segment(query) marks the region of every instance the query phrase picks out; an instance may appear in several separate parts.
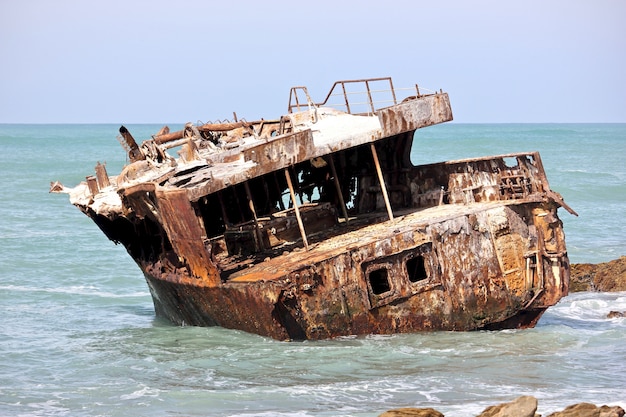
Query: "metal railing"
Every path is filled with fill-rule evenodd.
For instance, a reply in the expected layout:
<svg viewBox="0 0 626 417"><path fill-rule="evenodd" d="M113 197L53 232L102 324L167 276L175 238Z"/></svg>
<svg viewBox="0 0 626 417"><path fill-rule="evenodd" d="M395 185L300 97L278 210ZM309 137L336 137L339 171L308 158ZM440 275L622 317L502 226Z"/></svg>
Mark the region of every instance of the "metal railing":
<svg viewBox="0 0 626 417"><path fill-rule="evenodd" d="M288 110L289 113L304 110L303 107L310 111L312 107L319 107L323 106L337 108L351 114L371 114L382 108L398 104L398 98L395 92L403 90L409 90L414 92L416 98L421 96L418 85L415 85L415 89L411 88L398 89L394 88L391 77L336 81L323 101L318 103L313 102L305 86L292 87L290 91ZM339 102L329 102L338 98ZM304 98L300 96L304 93Z"/></svg>

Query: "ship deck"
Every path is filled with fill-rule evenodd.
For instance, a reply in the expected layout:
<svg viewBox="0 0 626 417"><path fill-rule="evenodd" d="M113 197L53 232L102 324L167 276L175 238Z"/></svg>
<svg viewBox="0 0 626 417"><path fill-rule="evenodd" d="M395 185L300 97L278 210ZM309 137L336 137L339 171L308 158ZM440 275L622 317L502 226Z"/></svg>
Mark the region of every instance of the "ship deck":
<svg viewBox="0 0 626 417"><path fill-rule="evenodd" d="M356 218L351 218L348 223L341 222L334 228L306 236L309 240L308 250L304 248L301 240L287 243L270 251L245 258L229 257L222 260L219 266L227 275L228 282L239 283L274 280L286 277L290 273L325 260L333 258L360 247L383 244L392 240L396 237L408 243L407 246L416 246L431 240L426 234L426 229L429 225L499 207L523 204L537 200L532 198L516 200L473 203L468 205L458 204L448 204L415 210L407 210L394 213L394 219L389 221L385 212L378 212ZM422 235L415 235L414 231L422 231Z"/></svg>

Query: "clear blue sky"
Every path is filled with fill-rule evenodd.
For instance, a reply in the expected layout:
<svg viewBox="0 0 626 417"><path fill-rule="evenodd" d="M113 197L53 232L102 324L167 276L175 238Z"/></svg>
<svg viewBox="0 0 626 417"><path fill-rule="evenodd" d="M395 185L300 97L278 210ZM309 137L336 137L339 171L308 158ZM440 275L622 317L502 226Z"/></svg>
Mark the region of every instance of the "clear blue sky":
<svg viewBox="0 0 626 417"><path fill-rule="evenodd" d="M241 119L275 118L286 111L289 87L306 84L314 100L322 100L335 80L391 76L397 88L415 85L449 92L456 122L626 122L626 1L622 0L444 0L282 1L118 0L96 1L62 0L0 0L0 123L176 123L230 119L234 110Z"/></svg>

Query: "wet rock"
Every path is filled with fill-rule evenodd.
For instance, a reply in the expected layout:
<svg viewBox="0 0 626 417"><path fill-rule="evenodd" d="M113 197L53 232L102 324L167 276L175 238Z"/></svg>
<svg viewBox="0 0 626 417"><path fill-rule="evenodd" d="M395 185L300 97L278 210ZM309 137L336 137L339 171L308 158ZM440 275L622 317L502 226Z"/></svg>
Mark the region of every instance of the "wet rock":
<svg viewBox="0 0 626 417"><path fill-rule="evenodd" d="M570 270L570 292L589 291L614 292L621 291L626 291L626 255L609 262L596 264L572 264Z"/></svg>
<svg viewBox="0 0 626 417"><path fill-rule="evenodd" d="M596 290L593 284L593 279L597 269L597 264L570 264L570 282L569 289L570 293L577 292L592 291L596 291Z"/></svg>
<svg viewBox="0 0 626 417"><path fill-rule="evenodd" d="M612 311L610 311L607 316L607 318L617 318L626 317L626 312Z"/></svg>
<svg viewBox="0 0 626 417"><path fill-rule="evenodd" d="M537 398L530 396L522 396L511 402L488 407L477 417L509 417L513 416L518 417L535 417L538 404Z"/></svg>
<svg viewBox="0 0 626 417"><path fill-rule="evenodd" d="M444 417L444 415L438 411L431 408L400 408L387 411L379 415L379 417Z"/></svg>
<svg viewBox="0 0 626 417"><path fill-rule="evenodd" d="M550 414L546 417L623 417L625 412L622 408L618 406L611 407L604 405L598 408L596 405L588 403L579 403L566 408L562 411Z"/></svg>
<svg viewBox="0 0 626 417"><path fill-rule="evenodd" d="M534 396L522 396L511 402L488 407L480 414L476 417L541 417L541 415L536 413L538 401ZM619 406L610 406L604 405L599 407L593 404L587 403L579 403L567 407L563 410L549 414L545 417L624 417L625 413L623 408ZM400 408L387 411L377 417L444 417L444 414L431 408Z"/></svg>

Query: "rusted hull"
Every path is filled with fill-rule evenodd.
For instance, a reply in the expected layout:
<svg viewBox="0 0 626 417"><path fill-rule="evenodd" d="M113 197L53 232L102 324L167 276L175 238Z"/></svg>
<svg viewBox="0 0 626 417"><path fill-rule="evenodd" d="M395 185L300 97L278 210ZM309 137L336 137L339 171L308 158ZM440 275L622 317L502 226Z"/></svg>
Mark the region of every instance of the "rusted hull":
<svg viewBox="0 0 626 417"><path fill-rule="evenodd" d="M423 301L419 302L401 301L394 307L381 308L367 313L354 313L350 318L340 313L333 313L328 316L305 319L302 312L293 308L298 301L274 303L270 300L261 300L256 296L240 289L224 290L170 282L146 274L145 276L153 299L156 315L178 325L186 325L206 327L218 326L266 336L279 340L316 340L355 335L408 333L424 331L460 331L522 329L534 327L548 307L520 310L502 321L480 325L480 317L471 316L461 320L467 313L462 309L435 308L431 305L425 310L416 310L415 305L423 305ZM431 294L431 303L441 300L443 295ZM505 309L498 314L504 318L509 310ZM331 311L337 309L336 302L330 306Z"/></svg>
<svg viewBox="0 0 626 417"><path fill-rule="evenodd" d="M535 232L550 225L541 223L552 208L541 203L527 203L504 207L488 204L460 215L450 215L435 208L432 212L442 218L428 219L429 212L408 215L394 223L392 228L375 225L354 232L353 241L358 243L336 251L313 248L282 276L266 281L261 279L226 282L216 287L205 285L191 278L183 279L178 275L158 274L153 267L146 268L145 275L153 297L157 314L179 324L205 326L220 326L259 334L281 340L323 339L346 335L398 333L439 330L467 331L533 327L546 309L567 293L569 266L566 254L544 250L560 237L553 233L548 241ZM278 269L276 265L266 265L260 269L251 268L250 275ZM291 261L279 258L266 263L290 263L299 254L290 254ZM560 231L560 222L552 225Z"/></svg>

